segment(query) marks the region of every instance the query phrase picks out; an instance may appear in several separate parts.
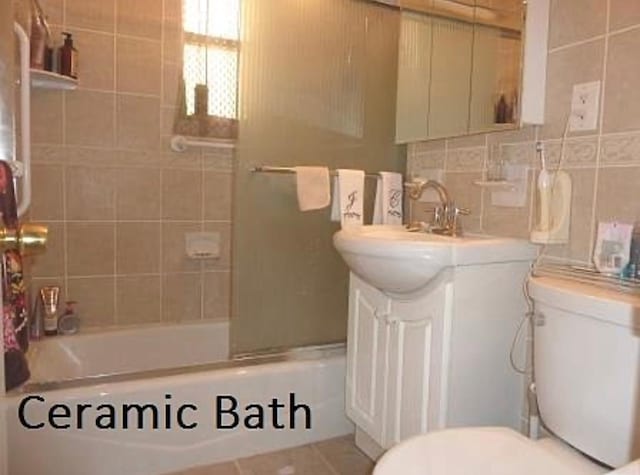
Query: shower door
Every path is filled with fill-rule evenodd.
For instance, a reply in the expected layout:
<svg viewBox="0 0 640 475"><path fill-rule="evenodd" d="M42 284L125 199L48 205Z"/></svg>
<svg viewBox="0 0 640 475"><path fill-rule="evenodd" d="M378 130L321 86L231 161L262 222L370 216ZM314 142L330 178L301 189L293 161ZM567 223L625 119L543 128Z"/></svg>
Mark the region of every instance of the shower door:
<svg viewBox="0 0 640 475"><path fill-rule="evenodd" d="M251 168L260 165L292 167L298 165L323 165L332 168L355 168L373 172L382 170L399 171L404 167L404 154L394 145L399 11L376 3L353 0L243 0L240 76L240 116L234 196L233 257L234 261L231 348L234 355L345 341L348 298L348 271L332 245L332 236L339 227L330 221L330 209L302 213L297 209L295 176L252 173ZM368 183L365 220L371 216L373 183Z"/></svg>

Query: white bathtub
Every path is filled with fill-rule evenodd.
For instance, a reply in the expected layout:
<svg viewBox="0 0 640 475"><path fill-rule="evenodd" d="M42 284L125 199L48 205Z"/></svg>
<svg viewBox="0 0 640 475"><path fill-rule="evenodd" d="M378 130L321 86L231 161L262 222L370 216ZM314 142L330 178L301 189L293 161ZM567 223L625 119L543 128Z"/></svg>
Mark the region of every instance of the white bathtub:
<svg viewBox="0 0 640 475"><path fill-rule="evenodd" d="M106 375L140 372L173 367L182 367L227 360L229 356L229 322L211 322L186 324L164 325L95 332L84 332L70 336L46 337L39 341L32 343L28 353L32 383L42 383Z"/></svg>
<svg viewBox="0 0 640 475"><path fill-rule="evenodd" d="M167 370L165 375L153 372L154 377L130 377L125 382L114 378L102 378L87 386L77 387L78 381L64 384L55 390L39 390L37 385L31 393L14 394L0 400L0 471L10 475L46 475L62 473L66 475L160 474L290 447L350 433L354 429L344 414L344 391L345 361L343 348L335 347L330 349L298 352L287 357L266 357L258 360L215 364L182 371ZM47 380L63 368L71 368L76 376L114 373L118 367L129 371L134 360L141 364L137 369L156 368L158 364L176 366L165 358L176 348L176 358L187 358L171 340L140 345L141 341L127 332L108 332L104 337L111 345L111 352L104 353L101 335L78 336L76 345L73 337L42 342L35 359L36 369ZM33 399L26 405L25 415L28 423L34 425L47 421L47 411L55 404L64 404L75 411L79 404L111 404L117 408L125 404L151 404L164 409L168 400L173 412L182 404L191 404L198 409L188 413L188 422L199 424L195 429L178 429L174 421L172 429L159 427L100 429L95 426L95 412L86 412L83 429L76 428L77 419L70 419L72 427L68 429L54 429L48 424L42 429L26 429L18 419L20 404L29 396L43 396L44 402ZM216 429L215 424L215 402L218 395L233 395L241 408L249 404L267 405L274 398L286 403L291 393L295 394L296 402L307 404L311 409L311 429L305 429L303 419L297 418L297 428L275 429L268 424L264 429ZM70 354L77 356L78 363L66 366L61 355ZM284 409L281 420L288 420L289 412ZM92 343L87 347L80 343L85 338ZM97 361L82 361L93 356ZM48 361L56 368L48 368ZM188 352L197 361L190 348Z"/></svg>

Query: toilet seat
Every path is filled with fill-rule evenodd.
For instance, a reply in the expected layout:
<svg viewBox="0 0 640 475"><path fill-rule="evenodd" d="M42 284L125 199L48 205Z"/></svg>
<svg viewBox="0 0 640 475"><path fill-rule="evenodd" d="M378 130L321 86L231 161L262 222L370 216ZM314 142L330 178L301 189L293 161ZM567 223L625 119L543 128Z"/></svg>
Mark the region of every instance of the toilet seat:
<svg viewBox="0 0 640 475"><path fill-rule="evenodd" d="M602 469L593 467L581 460L581 456L566 453L561 456L557 450L547 450L544 446L533 441L510 429L494 427L487 428L469 428L444 430L414 437L393 448L382 457L376 466L373 475L390 475L394 474L411 475L544 475L587 475L603 473Z"/></svg>

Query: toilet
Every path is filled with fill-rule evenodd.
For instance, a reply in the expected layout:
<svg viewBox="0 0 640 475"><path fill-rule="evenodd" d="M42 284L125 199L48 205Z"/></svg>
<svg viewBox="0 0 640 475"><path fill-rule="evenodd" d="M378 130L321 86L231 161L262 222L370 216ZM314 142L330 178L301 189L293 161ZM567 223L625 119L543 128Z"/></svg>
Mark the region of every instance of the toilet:
<svg viewBox="0 0 640 475"><path fill-rule="evenodd" d="M640 296L550 277L532 278L529 287L530 293L535 302L534 341L535 378L540 417L550 435L534 441L511 429L496 427L451 428L414 437L395 446L380 459L373 475L509 475L592 475L608 473L619 475L640 475L640 456Z"/></svg>

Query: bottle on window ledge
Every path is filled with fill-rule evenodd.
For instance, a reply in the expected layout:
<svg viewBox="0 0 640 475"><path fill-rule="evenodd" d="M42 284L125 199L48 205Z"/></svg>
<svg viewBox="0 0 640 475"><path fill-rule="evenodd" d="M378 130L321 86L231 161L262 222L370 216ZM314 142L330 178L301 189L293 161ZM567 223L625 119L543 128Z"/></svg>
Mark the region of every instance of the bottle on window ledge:
<svg viewBox="0 0 640 475"><path fill-rule="evenodd" d="M208 115L208 100L209 92L207 84L196 84L194 89L195 97L195 103L194 105L195 115L200 117Z"/></svg>

